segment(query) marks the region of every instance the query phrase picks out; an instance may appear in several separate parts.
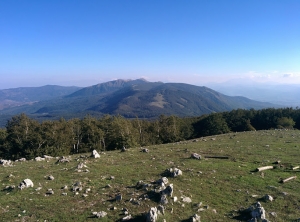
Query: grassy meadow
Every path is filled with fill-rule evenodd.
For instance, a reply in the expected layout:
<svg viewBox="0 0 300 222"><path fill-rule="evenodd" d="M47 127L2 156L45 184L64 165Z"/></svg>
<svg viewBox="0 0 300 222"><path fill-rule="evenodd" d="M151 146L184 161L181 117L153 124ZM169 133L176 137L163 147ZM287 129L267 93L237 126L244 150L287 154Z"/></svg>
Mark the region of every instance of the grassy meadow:
<svg viewBox="0 0 300 222"><path fill-rule="evenodd" d="M38 162L34 161L16 162L10 167L0 167L0 221L118 221L125 217L121 208L127 208L135 221L143 221L143 213L147 212L151 206L159 206L159 198L151 190L139 189L135 186L140 179L147 183L153 182L159 179L166 169L176 167L182 170L183 175L175 178L168 178L170 183L174 185L174 196L178 196L178 201L173 203L170 197L165 210L165 214L158 217L158 221L188 221L189 217L196 213L201 216L201 221L248 221L242 211L259 200L266 211L267 219L271 221L296 221L300 216L300 206L299 177L285 183L279 182L283 179L293 176L298 176L299 171L291 168L300 164L300 131L271 130L269 131L256 131L225 134L168 144L144 147L149 149L149 153L141 152L141 147L131 148L124 152L117 150L100 153L101 157L97 159L89 158L90 154L72 155L69 163L57 163L56 159ZM5 187L13 185L17 186L20 182L27 178L32 179L34 187L21 190L17 188L10 190ZM256 168L273 164L274 169L256 173ZM77 182L81 182L83 189L77 193L72 191L72 185ZM107 216L101 219L94 218L92 213L102 211L107 212ZM87 167L80 172L76 171L78 163L84 163ZM191 159L190 155L195 152L202 156L201 160ZM264 201L263 197L268 193L275 199L271 202ZM183 203L180 198L184 196L190 197L193 203ZM206 156L225 156L229 159L203 158ZM113 200L118 194L122 194L122 200L118 201ZM47 190L51 188L55 193L51 195L46 195ZM53 175L55 180L48 180L47 175ZM60 189L65 185L69 187L65 190ZM146 193L150 199L145 198ZM279 164L273 163L280 160Z"/></svg>

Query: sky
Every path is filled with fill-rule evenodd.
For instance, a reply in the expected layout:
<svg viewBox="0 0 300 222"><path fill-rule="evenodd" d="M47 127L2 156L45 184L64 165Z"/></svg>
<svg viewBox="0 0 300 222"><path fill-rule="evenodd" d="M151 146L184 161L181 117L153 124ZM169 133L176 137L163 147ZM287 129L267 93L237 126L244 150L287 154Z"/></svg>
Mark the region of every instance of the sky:
<svg viewBox="0 0 300 222"><path fill-rule="evenodd" d="M131 0L0 0L0 89L46 85L79 86L83 87L118 79L133 79L144 78L149 81L178 82L201 85L213 82L240 81L274 82L300 84L300 0Z"/></svg>

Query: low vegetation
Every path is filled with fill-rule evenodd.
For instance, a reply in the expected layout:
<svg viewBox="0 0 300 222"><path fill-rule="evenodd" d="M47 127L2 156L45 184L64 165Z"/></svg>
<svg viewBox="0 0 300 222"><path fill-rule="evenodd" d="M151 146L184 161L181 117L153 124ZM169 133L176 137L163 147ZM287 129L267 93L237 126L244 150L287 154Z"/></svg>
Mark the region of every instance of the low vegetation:
<svg viewBox="0 0 300 222"><path fill-rule="evenodd" d="M255 131L231 133L172 143L148 146L144 146L149 152L141 152L141 147L132 147L123 152L116 150L102 152L99 159L90 158L90 153L71 155L70 162L58 163L56 158L38 162L33 160L22 162L13 162L13 166L1 167L0 176L1 183L0 200L0 212L2 221L95 221L92 212L106 211L107 215L100 221L117 221L125 217L121 208L127 208L135 221L143 221L143 213L149 211L150 207L159 206L159 201L152 191L152 187L145 189L136 187L137 182L142 180L146 183L150 184L159 179L167 168L176 167L182 170L183 174L175 178L168 178L170 183L174 185L174 196L178 197L178 201L173 203L170 197L169 202L165 207L165 214L158 217L158 221L187 221L191 215L196 213L201 216L201 221L247 221L248 215L243 211L259 200L266 211L266 217L271 221L296 221L300 216L300 207L299 178L284 183L280 180L293 176L298 176L299 171L291 169L299 164L299 154L300 134L299 130L270 130L268 131ZM34 187L21 190L12 187L17 185L26 178L32 179ZM79 181L82 185L82 191L72 191L72 185ZM257 167L271 165L275 168L257 173ZM197 153L203 156L201 160L190 158L192 153ZM184 196L191 197L192 203L185 203L180 199ZM267 194L274 197L274 201L267 201L262 198ZM79 163L86 165L81 171L76 169ZM121 201L114 201L117 194L123 195ZM52 189L55 194L46 194L48 189ZM53 176L54 180L49 180L49 175ZM225 158L207 158L209 157L229 157ZM61 189L66 185L68 189Z"/></svg>

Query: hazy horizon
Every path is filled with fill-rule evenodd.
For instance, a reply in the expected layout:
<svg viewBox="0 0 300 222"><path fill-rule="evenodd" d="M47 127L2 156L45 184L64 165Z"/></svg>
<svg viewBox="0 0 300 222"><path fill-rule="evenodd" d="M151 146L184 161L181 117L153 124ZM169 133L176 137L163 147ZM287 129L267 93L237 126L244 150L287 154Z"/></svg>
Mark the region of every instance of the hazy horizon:
<svg viewBox="0 0 300 222"><path fill-rule="evenodd" d="M300 84L300 13L300 2L295 0L281 1L282 0L250 1L227 0L221 1L175 1L171 0L155 1L95 1L67 0L63 1L3 0L0 4L0 22L1 26L0 45L0 89L24 87L35 87L47 85L76 86L85 87L117 79L133 79L144 78L149 81L178 82L199 85L239 80L246 83L250 81L263 83L272 82L282 84Z"/></svg>

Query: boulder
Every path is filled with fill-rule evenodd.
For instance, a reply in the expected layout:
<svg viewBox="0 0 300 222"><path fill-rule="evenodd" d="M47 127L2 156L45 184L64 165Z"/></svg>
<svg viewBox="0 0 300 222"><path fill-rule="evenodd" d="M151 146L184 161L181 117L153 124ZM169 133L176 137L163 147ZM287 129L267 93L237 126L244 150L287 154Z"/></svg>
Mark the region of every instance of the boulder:
<svg viewBox="0 0 300 222"><path fill-rule="evenodd" d="M70 162L70 159L66 157L63 156L59 158L57 162L60 163Z"/></svg>
<svg viewBox="0 0 300 222"><path fill-rule="evenodd" d="M100 158L100 157L99 153L95 150L93 150L91 156L91 157L96 158Z"/></svg>
<svg viewBox="0 0 300 222"><path fill-rule="evenodd" d="M173 184L168 185L163 191L161 191L162 196L163 195L166 195L172 197L173 195Z"/></svg>
<svg viewBox="0 0 300 222"><path fill-rule="evenodd" d="M79 182L77 182L74 184L73 185L72 190L73 192L80 191L82 190L82 186L81 182L77 181Z"/></svg>
<svg viewBox="0 0 300 222"><path fill-rule="evenodd" d="M167 177L163 177L159 179L155 182L160 186L162 186L168 184L168 178Z"/></svg>
<svg viewBox="0 0 300 222"><path fill-rule="evenodd" d="M47 190L46 195L53 195L54 193L53 188L52 190L51 188Z"/></svg>
<svg viewBox="0 0 300 222"><path fill-rule="evenodd" d="M27 179L23 180L19 185L18 188L22 190L22 189L30 187L33 187L34 186L33 182L29 179Z"/></svg>
<svg viewBox="0 0 300 222"><path fill-rule="evenodd" d="M264 209L260 203L261 202L257 202L255 205L255 207L251 212L251 217L256 219L260 219L261 220L266 219L266 213Z"/></svg>
<svg viewBox="0 0 300 222"><path fill-rule="evenodd" d="M196 153L192 153L191 156L192 159L196 159L201 160L201 155L200 155Z"/></svg>
<svg viewBox="0 0 300 222"><path fill-rule="evenodd" d="M51 175L50 175L46 178L49 180L54 180L54 177Z"/></svg>
<svg viewBox="0 0 300 222"><path fill-rule="evenodd" d="M77 169L87 168L87 167L84 163L80 163L77 165Z"/></svg>
<svg viewBox="0 0 300 222"><path fill-rule="evenodd" d="M94 217L98 218L102 218L106 216L108 214L106 212L102 211L98 212L95 212L91 213L95 216Z"/></svg>
<svg viewBox="0 0 300 222"><path fill-rule="evenodd" d="M171 168L167 170L166 170L168 175L172 177L176 177L182 175L182 171L180 169L176 168Z"/></svg>
<svg viewBox="0 0 300 222"><path fill-rule="evenodd" d="M158 211L156 207L152 207L146 215L146 222L156 222L158 217Z"/></svg>
<svg viewBox="0 0 300 222"><path fill-rule="evenodd" d="M160 204L157 208L159 214L160 214L164 215L165 209L165 207L161 205Z"/></svg>
<svg viewBox="0 0 300 222"><path fill-rule="evenodd" d="M128 215L124 217L123 216L122 221L128 221L133 219L131 215Z"/></svg>
<svg viewBox="0 0 300 222"><path fill-rule="evenodd" d="M273 197L269 195L265 195L264 198L265 201L269 201L271 202L275 199Z"/></svg>
<svg viewBox="0 0 300 222"><path fill-rule="evenodd" d="M142 152L149 153L149 150L147 148L143 148L142 151Z"/></svg>
<svg viewBox="0 0 300 222"><path fill-rule="evenodd" d="M182 202L189 203L193 202L192 201L191 198L183 196L184 197L181 197Z"/></svg>
<svg viewBox="0 0 300 222"><path fill-rule="evenodd" d="M167 195L163 194L161 196L160 202L162 205L166 205L168 202Z"/></svg>
<svg viewBox="0 0 300 222"><path fill-rule="evenodd" d="M194 214L194 215L190 217L190 222L200 222L200 216L196 214Z"/></svg>
<svg viewBox="0 0 300 222"><path fill-rule="evenodd" d="M7 166L12 166L12 161L11 160L7 160L1 159L0 161L0 165Z"/></svg>
<svg viewBox="0 0 300 222"><path fill-rule="evenodd" d="M33 160L40 162L41 161L45 161L45 158L39 157L35 157L35 159Z"/></svg>
<svg viewBox="0 0 300 222"><path fill-rule="evenodd" d="M15 161L16 162L25 162L26 160L26 158L21 158Z"/></svg>
<svg viewBox="0 0 300 222"><path fill-rule="evenodd" d="M46 160L53 159L53 157L48 155L43 155L43 158L48 159Z"/></svg>

